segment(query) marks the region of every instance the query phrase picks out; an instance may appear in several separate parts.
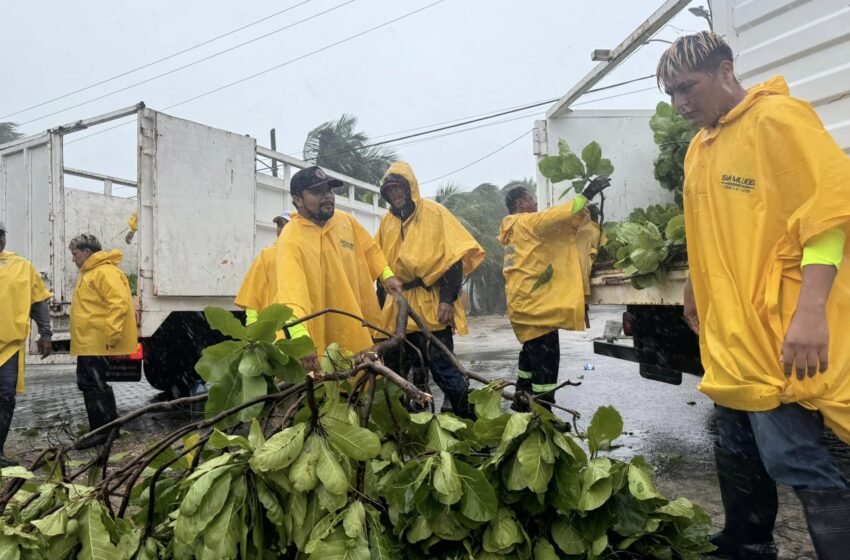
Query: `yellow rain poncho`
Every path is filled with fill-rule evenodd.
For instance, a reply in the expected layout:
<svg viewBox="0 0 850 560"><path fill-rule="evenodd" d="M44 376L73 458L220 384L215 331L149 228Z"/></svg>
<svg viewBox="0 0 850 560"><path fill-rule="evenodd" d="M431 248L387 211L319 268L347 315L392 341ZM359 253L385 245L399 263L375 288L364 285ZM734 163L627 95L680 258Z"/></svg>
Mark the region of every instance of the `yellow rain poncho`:
<svg viewBox="0 0 850 560"><path fill-rule="evenodd" d="M578 227L576 234L576 238L579 262L581 269L584 292L585 296L591 296L590 277L593 265L597 257L599 247L603 245L607 242L607 237L598 224L591 219L589 212L586 212Z"/></svg>
<svg viewBox="0 0 850 560"><path fill-rule="evenodd" d="M440 303L439 280L453 264L462 261L464 274L469 275L484 261L485 252L472 236L446 208L439 204L421 197L417 180L410 166L404 162L396 162L387 170L387 175L394 174L404 177L410 185L412 200L416 207L412 215L403 222L389 211L384 215L375 238L378 245L383 251L395 275L405 284L419 278L425 286L405 290L404 295L413 310L423 318L430 330L439 331L448 327L438 321L438 307ZM382 313L382 327L391 333L395 328L397 306L392 298L387 298ZM454 303L454 326L460 335L468 334L466 313L459 297ZM419 331L413 320L408 320L407 332Z"/></svg>
<svg viewBox="0 0 850 560"><path fill-rule="evenodd" d="M252 309L259 312L274 302L277 289L276 272L276 262L277 242L263 249L254 261L243 281L235 301L236 305L244 309Z"/></svg>
<svg viewBox="0 0 850 560"><path fill-rule="evenodd" d="M17 392L24 392L25 347L31 324L30 315L32 304L49 299L52 295L45 287L41 277L29 261L10 252L0 252L0 288L2 292L0 299L0 364L4 364L19 352L17 387Z"/></svg>
<svg viewBox="0 0 850 560"><path fill-rule="evenodd" d="M685 162L685 214L691 277L701 328L700 343L705 375L699 389L723 406L744 411L765 411L786 403L798 403L807 408L820 410L828 424L843 441L850 442L850 331L846 325L850 312L850 266L846 265L848 252L845 246L844 265L836 276L827 306L830 337L828 372L800 381L784 377L779 354L797 302L801 284L802 248L814 237L837 226L847 229L850 222L850 160L826 131L810 104L790 97L784 80L778 77L749 90L745 99L712 128L701 130L691 143Z"/></svg>
<svg viewBox="0 0 850 560"><path fill-rule="evenodd" d="M336 308L359 316L374 324L379 323L380 315L374 283L387 266L386 258L368 232L349 214L337 210L332 218L321 227L299 215L294 216L278 238L276 260L278 284L276 302L290 307L299 318L326 308ZM336 314L326 314L305 323L319 355L323 354L328 344L336 342L345 349L354 352L368 349L373 344L370 332L358 320Z"/></svg>
<svg viewBox="0 0 850 560"><path fill-rule="evenodd" d="M499 240L505 247L504 273L509 317L518 340L523 343L557 329L584 330L585 302L581 268L578 255L576 233L587 211L573 214L571 202L538 212L513 214L505 217L501 224Z"/></svg>
<svg viewBox="0 0 850 560"><path fill-rule="evenodd" d="M77 356L97 356L128 355L136 352L138 344L137 327L131 293L127 277L117 266L122 260L122 253L114 249L110 251L97 251L87 259L79 273L71 305L71 354Z"/></svg>

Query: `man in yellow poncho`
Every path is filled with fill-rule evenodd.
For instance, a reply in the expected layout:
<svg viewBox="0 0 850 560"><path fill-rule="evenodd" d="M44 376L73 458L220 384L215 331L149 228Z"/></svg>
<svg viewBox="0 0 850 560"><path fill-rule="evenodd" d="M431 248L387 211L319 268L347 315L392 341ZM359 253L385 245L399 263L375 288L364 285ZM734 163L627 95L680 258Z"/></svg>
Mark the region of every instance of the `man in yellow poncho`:
<svg viewBox="0 0 850 560"><path fill-rule="evenodd" d="M678 112L701 129L692 141L685 161L684 199L690 278L685 291L685 317L698 333L705 374L699 389L716 401L717 444L715 452L726 519L725 529L711 539L728 557L756 559L778 557L772 534L777 508L776 483L792 486L803 503L812 540L820 559L846 558L850 549L850 487L821 439L825 425L850 444L850 332L846 326L850 310L850 269L840 264L847 258L846 235L850 226L850 160L828 133L809 103L790 97L786 82L779 76L745 91L735 77L732 51L718 34L704 32L679 38L662 57L656 74Z"/></svg>
<svg viewBox="0 0 850 560"><path fill-rule="evenodd" d="M476 269L484 259L486 253L458 220L443 206L420 196L418 182L410 166L404 162L395 162L389 169L382 180L381 195L390 204L390 210L383 217L375 240L386 256L392 269L403 283L404 295L413 310L421 316L428 328L448 349L453 350L453 330L464 336L468 331L464 307L459 298L463 277ZM409 342L418 349L434 380L444 393L455 414L464 417L472 417L467 397L467 382L461 373L444 354L423 335L413 321L409 319L407 329ZM389 365L407 374L418 358L412 356L402 347L399 352L385 357ZM383 305L383 329L394 331L398 309L391 301Z"/></svg>
<svg viewBox="0 0 850 560"><path fill-rule="evenodd" d="M380 312L374 286L376 278L380 278L391 293L401 293L401 283L387 264L386 258L369 233L349 214L335 210L334 188L342 186L342 182L328 177L321 168L314 166L299 171L291 178L290 189L294 204L298 211L284 230L277 244L276 264L278 281L276 302L290 307L297 317L304 317L327 308L335 308L361 317L374 324L380 322ZM307 371L320 371L318 356L324 354L328 344L337 343L346 350L356 352L369 349L373 343L369 330L357 319L337 314L325 314L290 328L288 334L292 338L310 335L318 351L303 359L302 363Z"/></svg>
<svg viewBox="0 0 850 560"><path fill-rule="evenodd" d="M576 232L585 217L584 208L589 200L610 184L608 177L600 177L593 180L584 191L571 202L538 212L536 199L523 186L509 190L505 199L509 215L503 219L498 240L505 246L504 273L509 318L517 338L523 345L519 358L516 391L541 398L543 406L555 401L554 389L557 385L560 356L558 329L583 330L585 318L584 286L577 248ZM518 411L528 410L529 404L518 398L511 407Z"/></svg>
<svg viewBox="0 0 850 560"><path fill-rule="evenodd" d="M585 298L591 296L591 287L590 278L593 266L597 258L599 247L605 245L607 237L599 224L599 209L594 205L589 205L584 217L579 224L576 233L576 238L579 262L581 269ZM585 327L590 327L587 303L585 309Z"/></svg>
<svg viewBox="0 0 850 560"><path fill-rule="evenodd" d="M24 391L25 344L29 331L31 317L36 322L40 336L37 349L43 358L52 353L52 337L48 301L52 294L46 289L40 275L26 259L5 251L7 228L0 222L0 295L0 469L18 464L5 457L3 450L10 428L16 402L16 392Z"/></svg>
<svg viewBox="0 0 850 560"><path fill-rule="evenodd" d="M76 377L78 388L82 391L91 431L117 418L117 408L113 391L106 381L109 365L108 356L120 356L133 354L138 349L138 337L134 307L127 277L117 266L123 258L119 250L103 251L99 240L91 234L83 234L72 239L69 245L73 260L80 271L72 299L70 318L71 354L77 357ZM109 434L102 433L82 440L76 448L83 449L104 443Z"/></svg>
<svg viewBox="0 0 850 560"><path fill-rule="evenodd" d="M238 306L246 310L246 324L250 325L257 321L257 313L273 303L277 289L275 256L277 249L277 239L274 243L263 249L254 261L243 281L234 303ZM277 237L279 237L284 228L291 218L290 211L284 211L273 219L277 229Z"/></svg>

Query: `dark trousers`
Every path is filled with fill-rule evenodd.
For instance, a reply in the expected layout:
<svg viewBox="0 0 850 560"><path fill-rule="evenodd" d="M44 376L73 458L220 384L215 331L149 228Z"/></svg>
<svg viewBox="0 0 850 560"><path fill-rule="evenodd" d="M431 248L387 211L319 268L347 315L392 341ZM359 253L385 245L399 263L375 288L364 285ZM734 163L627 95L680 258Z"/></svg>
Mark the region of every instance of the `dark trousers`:
<svg viewBox="0 0 850 560"><path fill-rule="evenodd" d="M524 343L519 356L517 390L537 394L543 394L551 392L557 386L560 357L560 351L558 331L555 330ZM555 399L553 394L549 400Z"/></svg>
<svg viewBox="0 0 850 560"><path fill-rule="evenodd" d="M16 402L16 393L17 377L19 361L19 353L16 353L4 363L0 365L0 454L3 454L3 448L9 432Z"/></svg>
<svg viewBox="0 0 850 560"><path fill-rule="evenodd" d="M77 385L83 394L90 426L92 430L101 426L117 418L117 407L113 391L106 381L109 364L108 358L103 356L81 356L77 357L76 377Z"/></svg>
<svg viewBox="0 0 850 560"><path fill-rule="evenodd" d="M415 368L425 367L429 370L434 381L441 389L451 404L454 412L460 415L467 415L468 404L466 400L467 384L465 377L452 363L448 357L421 332L413 332L406 335L407 341L421 352L422 361L418 355L408 344L403 344L396 350L387 353L384 357L384 361L387 366L397 371L407 379L411 379L411 371L415 372ZM454 348L452 329L448 327L444 330L432 332L434 336L452 352Z"/></svg>
<svg viewBox="0 0 850 560"><path fill-rule="evenodd" d="M848 490L848 483L823 440L824 430L823 419L818 411L808 410L796 404L784 404L772 410L760 412L747 412L716 406L715 422L717 429L718 446L724 451L737 455L754 463L762 463L769 476L777 483L790 486L796 490Z"/></svg>

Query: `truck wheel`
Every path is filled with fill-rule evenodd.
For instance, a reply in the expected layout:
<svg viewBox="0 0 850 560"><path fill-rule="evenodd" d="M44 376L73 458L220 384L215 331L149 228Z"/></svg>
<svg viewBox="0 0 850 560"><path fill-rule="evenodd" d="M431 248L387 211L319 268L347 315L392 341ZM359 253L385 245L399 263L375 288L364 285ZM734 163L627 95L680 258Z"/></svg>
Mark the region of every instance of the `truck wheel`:
<svg viewBox="0 0 850 560"><path fill-rule="evenodd" d="M219 332L211 330L202 312L177 312L170 315L151 338L144 341L144 373L147 380L154 388L166 392L170 397L175 398L189 395L191 389L200 379L194 368L204 348L218 343L225 339Z"/></svg>

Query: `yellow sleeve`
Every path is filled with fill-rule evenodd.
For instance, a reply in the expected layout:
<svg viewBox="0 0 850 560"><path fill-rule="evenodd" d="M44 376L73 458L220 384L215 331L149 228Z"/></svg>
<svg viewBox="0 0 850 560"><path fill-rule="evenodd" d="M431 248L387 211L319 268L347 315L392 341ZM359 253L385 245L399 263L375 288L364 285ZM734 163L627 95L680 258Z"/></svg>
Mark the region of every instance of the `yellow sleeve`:
<svg viewBox="0 0 850 560"><path fill-rule="evenodd" d="M394 276L395 276L394 272L392 270L389 266L386 266L380 276L381 281L385 281Z"/></svg>
<svg viewBox="0 0 850 560"><path fill-rule="evenodd" d="M380 277L389 266L388 262L383 252L376 242L364 227L352 217L351 219L355 233L355 239L362 248L364 253L371 278L376 279Z"/></svg>
<svg viewBox="0 0 850 560"><path fill-rule="evenodd" d="M46 289L41 276L35 268L30 264L31 287L30 300L32 303L36 303L44 301L52 297L52 293Z"/></svg>
<svg viewBox="0 0 850 560"><path fill-rule="evenodd" d="M127 313L132 313L130 290L123 272L115 267L96 275L95 284L98 291L103 298L107 311L105 323L107 343L110 347L115 346L120 342L124 323Z"/></svg>
<svg viewBox="0 0 850 560"><path fill-rule="evenodd" d="M127 223L128 227L131 232L136 232L138 228L138 218L137 213L134 212L128 220Z"/></svg>
<svg viewBox="0 0 850 560"><path fill-rule="evenodd" d="M262 252L254 261L245 276L239 290L237 296L234 301L234 304L246 310L250 308L258 311L263 307L262 295L267 293L269 288L267 279L261 258Z"/></svg>
<svg viewBox="0 0 850 560"><path fill-rule="evenodd" d="M587 199L580 194L572 202L556 206L536 213L533 225L535 230L541 233L544 233L571 225L575 228L581 222L575 219L587 203Z"/></svg>
<svg viewBox="0 0 850 560"><path fill-rule="evenodd" d="M306 326L306 321L287 328L288 335L290 339L299 338L305 336L309 337L309 332Z"/></svg>
<svg viewBox="0 0 850 560"><path fill-rule="evenodd" d="M831 265L838 269L843 259L843 255L846 238L846 233L841 227L836 227L815 236L804 246L802 259L801 268L812 264Z"/></svg>

